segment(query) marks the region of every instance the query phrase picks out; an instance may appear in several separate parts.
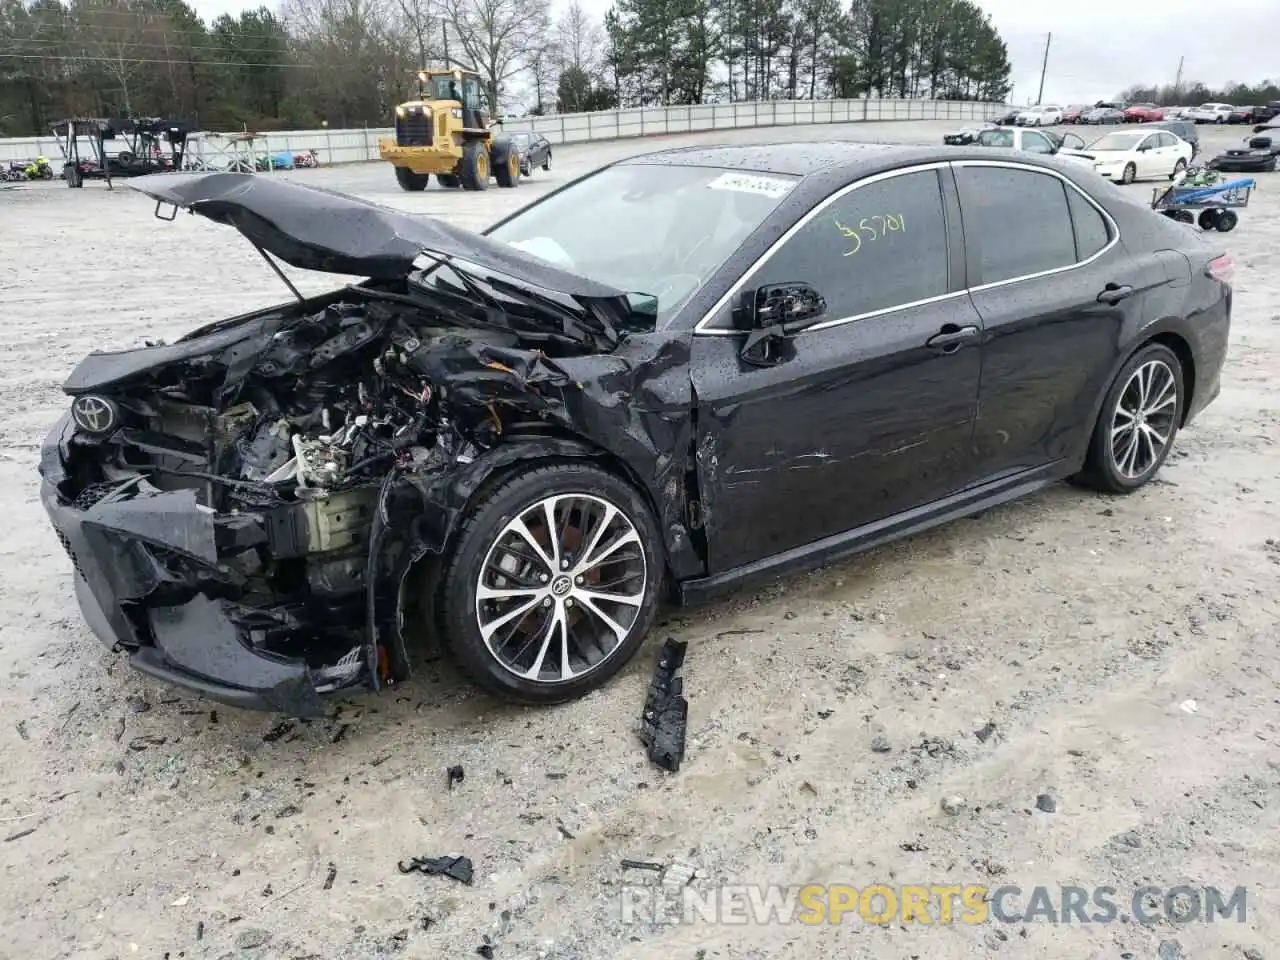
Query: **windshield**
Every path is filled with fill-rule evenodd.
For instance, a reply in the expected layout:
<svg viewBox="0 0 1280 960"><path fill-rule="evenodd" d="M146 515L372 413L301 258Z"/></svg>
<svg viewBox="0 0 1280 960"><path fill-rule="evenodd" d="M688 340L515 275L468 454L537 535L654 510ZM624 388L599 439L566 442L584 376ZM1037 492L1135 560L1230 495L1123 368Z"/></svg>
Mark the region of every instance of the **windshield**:
<svg viewBox="0 0 1280 960"><path fill-rule="evenodd" d="M487 232L488 236L584 277L632 293L657 297L659 325L670 318L770 214L798 179L793 177L705 167L633 163L610 167L535 204Z"/></svg>
<svg viewBox="0 0 1280 960"><path fill-rule="evenodd" d="M1110 133L1091 144L1090 149L1094 151L1129 151L1135 149L1139 142L1145 138L1148 134L1120 133Z"/></svg>

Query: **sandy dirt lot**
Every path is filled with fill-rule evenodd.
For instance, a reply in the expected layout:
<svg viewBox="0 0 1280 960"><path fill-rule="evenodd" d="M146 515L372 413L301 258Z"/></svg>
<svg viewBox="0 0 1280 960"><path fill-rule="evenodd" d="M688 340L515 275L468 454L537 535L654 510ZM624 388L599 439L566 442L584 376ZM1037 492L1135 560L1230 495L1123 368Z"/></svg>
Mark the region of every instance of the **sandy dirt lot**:
<svg viewBox="0 0 1280 960"><path fill-rule="evenodd" d="M265 958L470 957L487 944L497 958L774 958L778 957L1271 958L1280 954L1280 654L1276 646L1280 565L1280 178L1269 174L1226 245L1239 259L1233 339L1222 395L1184 435L1158 482L1131 498L1103 499L1065 486L821 571L703 608L673 612L636 661L603 691L559 709L512 709L475 692L447 663L430 663L393 695L334 704L330 718L306 724L220 707L143 680L89 636L73 604L70 567L39 507L35 472L39 439L66 405L58 385L85 351L178 335L194 325L288 297L254 251L230 231L189 216L158 224L147 201L127 188L39 186L0 192L0 501L5 527L0 593L0 955L29 958ZM658 878L621 869L622 857L689 864L701 892L720 884L921 884L1114 887L1121 915L1113 923L845 924L817 926L623 922L621 886ZM384 165L299 171L295 177L478 228L578 172L677 139L556 149L553 168L511 192L402 194ZM691 732L684 769L674 776L650 766L632 730L662 637L687 639ZM1128 906L1135 887L1247 888L1247 921L1135 923ZM914 123L741 132L720 139L845 138L937 141L949 124ZM477 866L474 886L396 871L399 859L465 853ZM1211 151L1244 130L1204 132ZM466 780L447 790L445 769L462 763Z"/></svg>

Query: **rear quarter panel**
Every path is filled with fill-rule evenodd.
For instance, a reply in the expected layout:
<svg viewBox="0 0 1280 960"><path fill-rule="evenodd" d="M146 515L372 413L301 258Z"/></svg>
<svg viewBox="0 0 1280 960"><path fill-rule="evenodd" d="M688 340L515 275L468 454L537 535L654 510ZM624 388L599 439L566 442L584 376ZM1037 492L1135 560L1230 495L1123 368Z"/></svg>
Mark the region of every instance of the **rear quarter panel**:
<svg viewBox="0 0 1280 960"><path fill-rule="evenodd" d="M1124 192L1093 189L1094 196L1105 205L1119 226L1122 244L1131 258L1152 277L1153 286L1144 292L1143 310L1134 313L1126 327L1121 330L1117 364L1108 380L1108 384L1137 349L1154 339L1174 337L1183 343L1191 365L1191 399L1186 412L1188 420L1201 410L1218 393L1221 371L1229 342L1231 297L1230 287L1211 278L1207 272L1208 262L1226 250L1211 234L1200 235L1192 225L1181 224L1156 213ZM1100 408L1103 396L1095 399L1095 408ZM1178 262L1179 254L1185 263L1185 271ZM1161 276L1170 282L1160 283Z"/></svg>

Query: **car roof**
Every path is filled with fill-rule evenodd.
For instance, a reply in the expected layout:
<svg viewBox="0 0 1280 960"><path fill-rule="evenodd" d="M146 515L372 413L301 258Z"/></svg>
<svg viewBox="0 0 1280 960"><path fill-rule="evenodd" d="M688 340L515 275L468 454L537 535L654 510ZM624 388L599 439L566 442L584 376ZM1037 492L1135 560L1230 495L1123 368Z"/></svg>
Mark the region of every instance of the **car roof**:
<svg viewBox="0 0 1280 960"><path fill-rule="evenodd" d="M910 165L970 159L989 160L993 158L992 148L982 147L969 150L952 146L941 146L859 142L830 140L826 141L774 143L675 148L624 159L618 165L643 164L677 166L706 166L804 178L812 174L830 174L845 182ZM1016 157L1017 161L1056 170L1061 168L1041 160L1036 154L1011 153L1010 158Z"/></svg>
<svg viewBox="0 0 1280 960"><path fill-rule="evenodd" d="M922 162L937 155L952 156L929 147L914 147L902 145L831 140L827 141L770 143L737 145L700 146L662 150L626 159L621 164L639 163L678 166L695 166L718 167L801 177L837 166L882 166L885 161L900 157L906 162Z"/></svg>

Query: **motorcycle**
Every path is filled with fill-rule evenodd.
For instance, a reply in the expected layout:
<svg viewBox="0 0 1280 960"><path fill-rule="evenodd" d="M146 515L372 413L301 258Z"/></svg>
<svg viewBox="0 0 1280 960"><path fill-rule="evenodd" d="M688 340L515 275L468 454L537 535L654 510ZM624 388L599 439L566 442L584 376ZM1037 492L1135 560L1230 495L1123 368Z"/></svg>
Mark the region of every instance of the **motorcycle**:
<svg viewBox="0 0 1280 960"><path fill-rule="evenodd" d="M27 159L13 160L9 162L4 178L8 181L49 180L54 176L52 168L47 158L40 157L33 160Z"/></svg>

